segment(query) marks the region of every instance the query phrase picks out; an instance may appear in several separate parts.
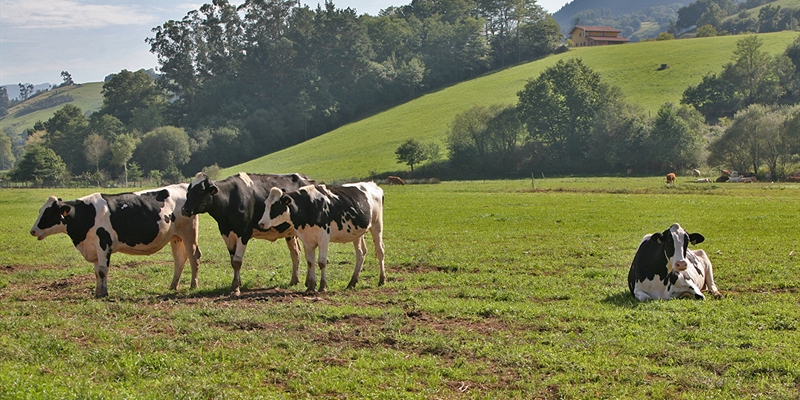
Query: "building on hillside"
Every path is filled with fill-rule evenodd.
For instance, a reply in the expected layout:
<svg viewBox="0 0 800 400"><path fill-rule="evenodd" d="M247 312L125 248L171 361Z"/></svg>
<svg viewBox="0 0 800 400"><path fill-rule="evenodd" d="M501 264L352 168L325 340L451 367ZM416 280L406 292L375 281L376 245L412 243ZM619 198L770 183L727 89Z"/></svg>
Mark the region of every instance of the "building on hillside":
<svg viewBox="0 0 800 400"><path fill-rule="evenodd" d="M620 36L621 31L612 27L602 26L576 26L571 29L569 35L574 47L597 46L623 44L631 41L628 39Z"/></svg>

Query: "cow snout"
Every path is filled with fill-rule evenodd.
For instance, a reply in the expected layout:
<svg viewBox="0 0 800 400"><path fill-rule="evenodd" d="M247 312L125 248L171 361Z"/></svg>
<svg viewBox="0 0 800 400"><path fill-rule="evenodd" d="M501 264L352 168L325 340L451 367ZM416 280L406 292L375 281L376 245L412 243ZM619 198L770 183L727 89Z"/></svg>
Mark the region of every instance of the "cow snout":
<svg viewBox="0 0 800 400"><path fill-rule="evenodd" d="M675 265L675 269L678 271L683 271L687 269L688 265L687 261L685 260L678 260Z"/></svg>
<svg viewBox="0 0 800 400"><path fill-rule="evenodd" d="M189 210L185 208L181 208L181 214L185 217L190 217L192 216L192 212Z"/></svg>
<svg viewBox="0 0 800 400"><path fill-rule="evenodd" d="M30 232L31 236L33 236L37 237L38 240L42 240L44 239L44 235L39 233L36 229L31 229Z"/></svg>
<svg viewBox="0 0 800 400"><path fill-rule="evenodd" d="M705 300L705 296L702 294L696 293L698 294L695 294L694 298L697 300Z"/></svg>

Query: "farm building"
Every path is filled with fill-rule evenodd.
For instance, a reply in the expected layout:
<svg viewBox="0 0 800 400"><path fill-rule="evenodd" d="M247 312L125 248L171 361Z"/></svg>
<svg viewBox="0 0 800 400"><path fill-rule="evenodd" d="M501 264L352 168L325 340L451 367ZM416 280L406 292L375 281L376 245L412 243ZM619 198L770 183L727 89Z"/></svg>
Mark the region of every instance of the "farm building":
<svg viewBox="0 0 800 400"><path fill-rule="evenodd" d="M575 47L614 45L627 43L631 40L620 36L621 31L612 27L602 26L579 26L577 25L570 30L569 35Z"/></svg>

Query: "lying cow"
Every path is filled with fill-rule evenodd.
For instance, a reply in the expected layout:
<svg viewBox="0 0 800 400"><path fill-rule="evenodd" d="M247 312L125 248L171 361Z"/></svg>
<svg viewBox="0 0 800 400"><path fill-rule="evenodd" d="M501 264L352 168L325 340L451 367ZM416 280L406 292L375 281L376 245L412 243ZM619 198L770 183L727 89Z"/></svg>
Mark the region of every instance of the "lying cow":
<svg viewBox="0 0 800 400"><path fill-rule="evenodd" d="M108 295L107 280L111 254L117 252L136 255L151 255L170 243L174 261L174 274L170 289L176 290L187 257L192 267L191 287L195 288L198 283L198 263L201 253L197 245L198 231L198 217L183 217L177 211L186 201L187 184L180 184L152 190L112 195L96 193L71 201L63 201L52 195L40 209L39 215L29 233L41 240L52 234L65 233L72 239L73 244L87 261L94 263L97 282L95 293L96 297L104 297Z"/></svg>
<svg viewBox="0 0 800 400"><path fill-rule="evenodd" d="M388 176L387 179L387 183L390 184L394 185L397 184L401 185L405 185L405 183L401 177L397 176Z"/></svg>
<svg viewBox="0 0 800 400"><path fill-rule="evenodd" d="M218 181L212 181L203 173L198 173L189 187L185 205L181 208L183 216L193 216L200 213L209 213L217 222L220 233L230 254L234 276L231 287L231 294L239 296L241 284L240 271L248 241L252 238L274 241L280 238L286 239L293 265L290 286L298 283L299 256L300 250L295 234L291 231L265 230L258 229L258 221L264 213L264 202L271 187L279 187L288 190L294 190L314 182L303 175L297 174L276 175L272 174L249 174L241 172L237 175Z"/></svg>
<svg viewBox="0 0 800 400"><path fill-rule="evenodd" d="M328 246L330 242L339 243L353 242L355 248L356 264L352 277L347 287L355 288L366 253L364 236L367 231L371 231L380 268L379 286L385 284L384 247L382 238L383 222L383 190L371 181L351 184L326 186L320 185L303 187L297 191L288 193L280 188L272 188L265 204L267 209L259 222L262 229L276 228L282 231L287 230L296 231L302 242L308 267L306 282L307 290L312 291L316 288L315 259L316 250L319 246L319 256L318 261L321 272L319 291L325 291L327 287L326 273Z"/></svg>
<svg viewBox="0 0 800 400"><path fill-rule="evenodd" d="M681 226L676 223L662 233L649 234L644 237L636 253L630 268L628 278L629 291L640 301L655 299L667 299L687 297L693 297L697 299L706 299L701 290L707 288L716 297L721 295L714 282L712 265L706 253L702 250L688 250L688 245L704 242L704 237L698 233L687 234Z"/></svg>

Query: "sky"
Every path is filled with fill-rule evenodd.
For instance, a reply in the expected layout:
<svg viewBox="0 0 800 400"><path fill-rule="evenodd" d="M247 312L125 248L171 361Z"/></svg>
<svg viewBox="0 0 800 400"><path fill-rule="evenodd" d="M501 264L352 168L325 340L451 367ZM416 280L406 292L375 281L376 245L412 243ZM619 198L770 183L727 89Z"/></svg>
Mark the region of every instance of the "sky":
<svg viewBox="0 0 800 400"><path fill-rule="evenodd" d="M76 83L100 82L108 75L126 69L132 71L159 67L156 56L150 52L144 38L153 36L151 29L169 20L181 20L189 11L197 9L206 1L175 0L0 0L0 85L35 84L61 84L61 71L68 71ZM337 8L353 7L358 13L376 15L381 9L409 4L412 0L333 0ZM539 0L538 4L553 14L571 0ZM313 8L325 0L301 0ZM231 0L231 4L242 4L241 0Z"/></svg>

